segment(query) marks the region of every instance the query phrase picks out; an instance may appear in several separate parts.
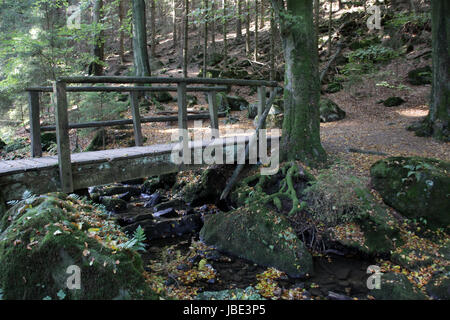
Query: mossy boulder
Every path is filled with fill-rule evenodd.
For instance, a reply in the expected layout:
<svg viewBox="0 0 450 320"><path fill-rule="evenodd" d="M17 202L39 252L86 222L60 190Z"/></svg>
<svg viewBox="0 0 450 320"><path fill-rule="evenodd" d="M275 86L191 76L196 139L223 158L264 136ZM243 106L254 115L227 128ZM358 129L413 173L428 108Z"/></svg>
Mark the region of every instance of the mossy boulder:
<svg viewBox="0 0 450 320"><path fill-rule="evenodd" d="M208 56L207 61L207 65L210 66L214 66L220 63L225 57L223 54L215 52L213 52Z"/></svg>
<svg viewBox="0 0 450 320"><path fill-rule="evenodd" d="M146 180L143 184L141 189L143 193L149 194L153 194L156 190L161 189L169 189L173 187L177 180L177 173L168 173L170 174L159 175L161 176L152 177Z"/></svg>
<svg viewBox="0 0 450 320"><path fill-rule="evenodd" d="M8 144L4 147L4 151L7 153L12 152L25 148L27 145L26 139L24 138L19 138Z"/></svg>
<svg viewBox="0 0 450 320"><path fill-rule="evenodd" d="M249 105L249 102L243 98L239 96L235 96L227 95L226 98L231 111L239 111L247 109Z"/></svg>
<svg viewBox="0 0 450 320"><path fill-rule="evenodd" d="M326 98L322 98L320 101L320 121L323 122L329 122L342 120L346 115L345 111L340 108L336 103L331 100Z"/></svg>
<svg viewBox="0 0 450 320"><path fill-rule="evenodd" d="M229 170L226 169L232 166L222 166L216 165L204 170L199 178L191 182L184 187L182 191L185 202L190 204L193 207L205 204L213 204L217 202L222 192L226 185L227 180L227 176L229 176Z"/></svg>
<svg viewBox="0 0 450 320"><path fill-rule="evenodd" d="M450 221L450 163L434 159L415 157L391 157L377 162L372 166L370 171L374 188L380 193L385 203L394 208L407 217L412 219L425 218L428 223L431 227L439 227L448 228Z"/></svg>
<svg viewBox="0 0 450 320"><path fill-rule="evenodd" d="M369 292L375 299L380 300L424 300L428 297L423 293L415 286L409 281L405 275L397 273L386 273L381 275L381 285L380 289L374 289Z"/></svg>
<svg viewBox="0 0 450 320"><path fill-rule="evenodd" d="M120 247L120 243L127 242L127 238L101 208L95 207L81 200L77 200L60 193L54 193L21 201L10 209L3 217L0 224L0 287L3 291L3 299L68 299L139 299L155 297L145 283L145 273L140 255L134 251ZM80 269L80 289L69 289L67 284L72 273L67 270L71 265Z"/></svg>
<svg viewBox="0 0 450 320"><path fill-rule="evenodd" d="M407 79L410 84L417 85L431 84L432 78L432 71L430 66L426 66L424 67L415 69L409 72L408 71Z"/></svg>
<svg viewBox="0 0 450 320"><path fill-rule="evenodd" d="M161 91L163 92L156 92L152 94L152 96L157 102L162 103L166 103L171 102L174 100L172 96L169 92L165 91Z"/></svg>
<svg viewBox="0 0 450 320"><path fill-rule="evenodd" d="M386 107L393 107L398 106L404 103L406 101L401 98L396 96L392 96L383 101L383 105Z"/></svg>
<svg viewBox="0 0 450 320"><path fill-rule="evenodd" d="M206 216L204 225L200 232L200 237L206 244L211 245L222 251L247 259L262 266L274 267L296 277L303 277L313 273L313 262L310 254L304 245L297 237L284 215L277 214L261 203L256 203L228 212L222 212L214 215Z"/></svg>
<svg viewBox="0 0 450 320"><path fill-rule="evenodd" d="M447 270L443 272L440 272L433 276L426 286L427 292L433 299L446 300L450 300L450 268L447 268Z"/></svg>
<svg viewBox="0 0 450 320"><path fill-rule="evenodd" d="M399 232L399 228L395 220L381 207L373 202L373 208L360 215L352 221L348 223L341 224L330 229L330 232L326 234L326 239L336 242L352 251L360 252L372 256L389 255L396 245L401 244L401 238Z"/></svg>

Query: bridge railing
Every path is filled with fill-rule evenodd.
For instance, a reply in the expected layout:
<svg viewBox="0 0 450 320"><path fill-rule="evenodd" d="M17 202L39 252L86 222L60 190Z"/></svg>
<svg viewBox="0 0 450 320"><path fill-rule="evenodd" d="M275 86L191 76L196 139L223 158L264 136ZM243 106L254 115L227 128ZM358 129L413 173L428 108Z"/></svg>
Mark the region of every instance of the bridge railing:
<svg viewBox="0 0 450 320"><path fill-rule="evenodd" d="M35 87L26 89L29 95L30 131L32 146L32 157L42 157L42 150L40 138L41 131L49 131L56 130L59 170L62 190L73 190L69 129L75 128L99 127L126 124L133 124L136 146L143 146L141 123L146 122L171 121L178 120L178 129L187 129L188 118L186 93L190 91L207 92L209 115L213 136L218 133L219 126L218 117L218 107L216 101L216 92L227 91L228 86L258 86L258 116L262 116L266 103L266 87L277 87L276 81L199 78L132 77L125 77L92 76L88 77L62 77L53 82L53 87ZM132 120L117 120L75 124L69 124L68 117L68 111L67 92L129 92L132 116ZM178 117L172 117L142 118L139 111L138 92L156 92L159 91L177 91ZM41 127L40 120L39 92L53 92L54 98L56 118L56 126ZM102 83L119 84L130 84L130 86L113 86L97 87L67 86L67 84L88 84ZM147 84L176 84L176 86L143 86ZM206 86L188 86L189 85L208 85Z"/></svg>

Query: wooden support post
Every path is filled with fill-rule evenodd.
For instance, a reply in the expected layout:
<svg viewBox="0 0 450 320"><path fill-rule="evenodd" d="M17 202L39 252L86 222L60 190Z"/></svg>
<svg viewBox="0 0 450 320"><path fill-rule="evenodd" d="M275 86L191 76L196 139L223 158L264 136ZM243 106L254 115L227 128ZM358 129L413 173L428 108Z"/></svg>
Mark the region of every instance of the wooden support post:
<svg viewBox="0 0 450 320"><path fill-rule="evenodd" d="M40 133L41 135L40 124L40 113L39 96L39 92L33 92L28 92L29 96L29 107L30 125L31 147L31 153L32 157L42 157L42 149L41 140Z"/></svg>
<svg viewBox="0 0 450 320"><path fill-rule="evenodd" d="M257 109L258 115L258 119L261 117L265 109L266 103L266 90L265 86L259 86L258 89L258 111ZM262 127L263 128L265 128L265 122Z"/></svg>
<svg viewBox="0 0 450 320"><path fill-rule="evenodd" d="M54 100L56 104L55 111L56 109L56 127L57 143L58 157L59 171L61 183L61 190L64 192L69 193L73 192L73 185L72 172L70 144L68 126L69 125L68 118L68 109L66 87L66 82L54 81L53 86Z"/></svg>
<svg viewBox="0 0 450 320"><path fill-rule="evenodd" d="M179 129L187 129L187 106L186 87L186 83L183 82L178 84L177 94L178 108L178 125Z"/></svg>
<svg viewBox="0 0 450 320"><path fill-rule="evenodd" d="M131 109L132 115L133 124L135 141L135 145L138 146L142 146L143 144L143 140L141 124L141 118L139 108L138 96L138 92L132 91L130 94Z"/></svg>
<svg viewBox="0 0 450 320"><path fill-rule="evenodd" d="M212 138L219 138L220 134L219 133L218 112L217 102L216 97L216 92L212 91L208 93L208 102L210 118L212 135Z"/></svg>

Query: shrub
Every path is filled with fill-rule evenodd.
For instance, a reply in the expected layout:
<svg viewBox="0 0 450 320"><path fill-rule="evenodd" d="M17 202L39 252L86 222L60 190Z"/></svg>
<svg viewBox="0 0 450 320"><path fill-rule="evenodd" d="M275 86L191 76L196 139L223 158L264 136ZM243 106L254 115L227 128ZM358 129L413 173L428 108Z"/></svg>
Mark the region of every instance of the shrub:
<svg viewBox="0 0 450 320"><path fill-rule="evenodd" d="M315 222L330 227L340 224L352 221L364 214L369 208L370 194L366 188L367 181L360 179L349 174L346 167L337 167L328 169L319 174L317 178L309 187L304 190L308 205L308 210Z"/></svg>

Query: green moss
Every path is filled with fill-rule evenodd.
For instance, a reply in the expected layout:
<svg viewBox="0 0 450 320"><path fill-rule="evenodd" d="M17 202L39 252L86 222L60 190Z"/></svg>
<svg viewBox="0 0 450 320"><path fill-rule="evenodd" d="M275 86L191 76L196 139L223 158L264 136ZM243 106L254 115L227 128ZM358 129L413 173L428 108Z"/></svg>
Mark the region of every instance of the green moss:
<svg viewBox="0 0 450 320"><path fill-rule="evenodd" d="M293 276L304 276L313 272L313 267L312 258L302 242L296 236L289 224L284 217L270 210L262 202L257 202L250 205L230 212L213 215L205 218L205 224L200 233L200 236L207 244L215 246L221 250L252 261L261 265L274 267L287 273Z"/></svg>
<svg viewBox="0 0 450 320"><path fill-rule="evenodd" d="M144 271L141 258L135 251L113 248L112 241L126 241L125 237L112 222L108 222L106 217L99 232L105 236L100 240L87 231L92 226L98 227L99 217L104 213L78 200L72 200L61 194L49 194L27 202L23 201L9 210L7 223L3 222L4 229L0 235L0 286L4 291L4 299L42 299L46 297L58 299L58 292L64 292L66 299L83 299L148 298L155 297L145 284ZM69 290L65 284L70 274L65 273L70 265L77 265L81 270L81 290Z"/></svg>
<svg viewBox="0 0 450 320"><path fill-rule="evenodd" d="M369 294L370 294L378 300L423 300L427 297L416 287L408 280L406 276L402 274L392 273L381 274L381 288L371 290Z"/></svg>
<svg viewBox="0 0 450 320"><path fill-rule="evenodd" d="M397 210L404 215L413 219L420 218L425 218L431 227L448 227L450 223L450 163L434 159L415 157L394 157L376 162L371 168L372 182L375 188L381 195L386 203Z"/></svg>

